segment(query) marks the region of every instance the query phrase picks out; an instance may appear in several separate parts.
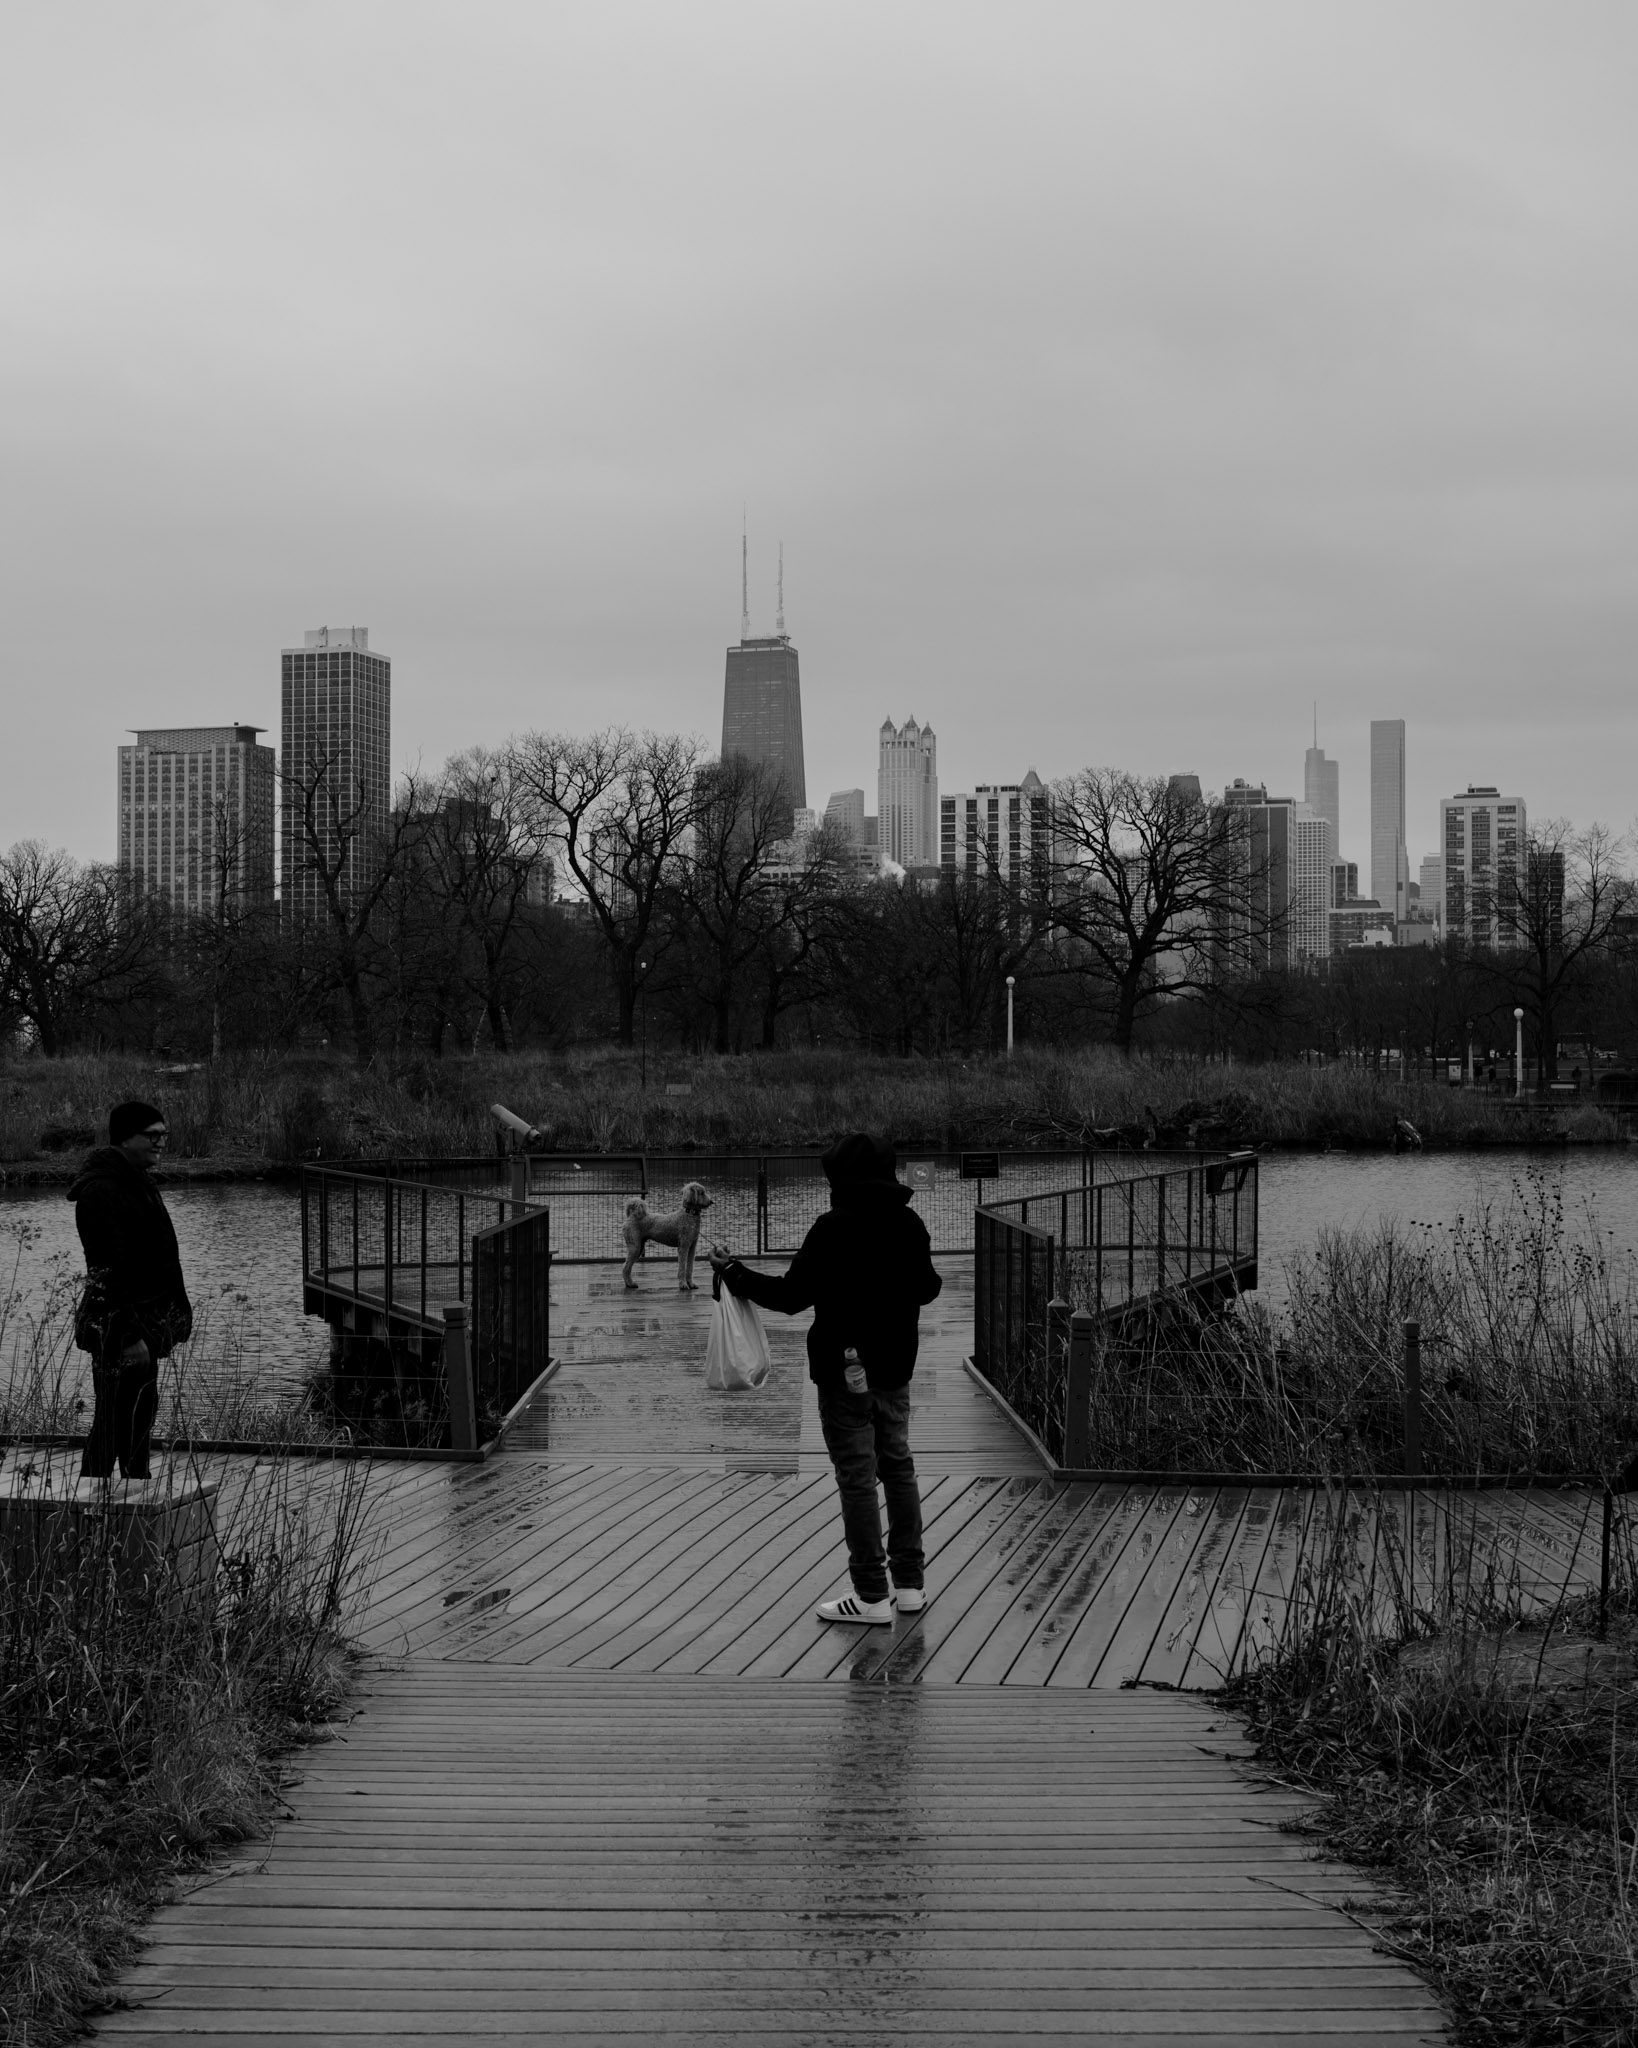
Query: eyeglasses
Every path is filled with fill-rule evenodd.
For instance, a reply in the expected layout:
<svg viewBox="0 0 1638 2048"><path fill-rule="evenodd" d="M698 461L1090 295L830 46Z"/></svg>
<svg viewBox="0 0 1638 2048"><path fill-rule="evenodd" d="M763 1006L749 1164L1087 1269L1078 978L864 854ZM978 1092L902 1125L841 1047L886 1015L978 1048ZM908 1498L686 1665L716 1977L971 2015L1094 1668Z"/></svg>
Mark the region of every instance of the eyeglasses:
<svg viewBox="0 0 1638 2048"><path fill-rule="evenodd" d="M157 1145L168 1141L168 1130L163 1126L149 1128L140 1134L144 1136Z"/></svg>

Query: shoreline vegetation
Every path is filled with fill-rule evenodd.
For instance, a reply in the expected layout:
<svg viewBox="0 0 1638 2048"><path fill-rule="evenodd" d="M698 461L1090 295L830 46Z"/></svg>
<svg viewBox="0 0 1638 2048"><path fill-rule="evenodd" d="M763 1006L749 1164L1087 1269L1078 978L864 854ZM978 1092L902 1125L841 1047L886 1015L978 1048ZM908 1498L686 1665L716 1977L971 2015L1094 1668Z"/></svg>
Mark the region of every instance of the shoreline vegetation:
<svg viewBox="0 0 1638 2048"><path fill-rule="evenodd" d="M181 1067L116 1054L13 1059L0 1065L0 1171L11 1184L66 1182L105 1132L108 1109L125 1096L158 1101L170 1122L169 1178L232 1179L281 1175L317 1159L478 1155L497 1149L489 1104L501 1100L541 1129L551 1150L577 1153L821 1150L851 1128L881 1129L902 1147L937 1149L1213 1145L1378 1151L1392 1148L1402 1118L1429 1148L1620 1143L1623 1121L1583 1098L1541 1105L1459 1087L1428 1071L1406 1079L1352 1062L1240 1065L1187 1057L1126 1060L1102 1047L1075 1052L1022 1048L1013 1059L895 1059L820 1048L801 1052L697 1058L613 1050L380 1060L363 1072L340 1054L243 1054Z"/></svg>
<svg viewBox="0 0 1638 2048"><path fill-rule="evenodd" d="M1362 1872L1359 1894L1346 1905L1384 1949L1422 1972L1445 1999L1457 2048L1599 2048L1638 2036L1638 1582L1631 1514L1616 1517L1609 1610L1600 1617L1597 1593L1571 1593L1568 1572L1544 1610L1520 1599L1513 1562L1476 1516L1428 1553L1420 1536L1412 1551L1386 1517L1363 1570L1359 1521L1341 1484L1328 1495L1330 1541L1302 1569L1279 1635L1256 1666L1232 1680L1220 1696L1254 1741L1254 1772L1313 1801L1291 1829Z"/></svg>
<svg viewBox="0 0 1638 2048"><path fill-rule="evenodd" d="M354 1658L342 1625L352 1586L369 1559L368 1467L301 1467L289 1460L176 1460L157 1463L155 1480L131 1490L144 1514L173 1513L169 1532L132 1553L121 1481L109 1482L109 1502L88 1501L41 1516L31 1540L14 1527L0 1552L0 1865L0 2036L39 2048L80 2037L139 1948L144 1924L185 1876L235 1842L264 1835L275 1817L284 1756L325 1736L350 1687ZM41 1454L30 1461L31 1491L49 1500L85 1493L69 1485L78 1462ZM198 1540L198 1510L186 1505L201 1481L217 1485L213 1536Z"/></svg>

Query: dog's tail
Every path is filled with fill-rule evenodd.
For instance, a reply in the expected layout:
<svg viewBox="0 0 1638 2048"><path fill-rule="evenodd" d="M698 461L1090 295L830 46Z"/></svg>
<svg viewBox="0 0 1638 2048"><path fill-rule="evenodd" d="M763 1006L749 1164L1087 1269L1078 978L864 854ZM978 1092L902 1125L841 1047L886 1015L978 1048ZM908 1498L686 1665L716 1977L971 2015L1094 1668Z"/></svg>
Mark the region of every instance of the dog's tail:
<svg viewBox="0 0 1638 2048"><path fill-rule="evenodd" d="M645 1202L640 1198L632 1198L626 1203L625 1214L628 1220L637 1217L642 1217L648 1214Z"/></svg>

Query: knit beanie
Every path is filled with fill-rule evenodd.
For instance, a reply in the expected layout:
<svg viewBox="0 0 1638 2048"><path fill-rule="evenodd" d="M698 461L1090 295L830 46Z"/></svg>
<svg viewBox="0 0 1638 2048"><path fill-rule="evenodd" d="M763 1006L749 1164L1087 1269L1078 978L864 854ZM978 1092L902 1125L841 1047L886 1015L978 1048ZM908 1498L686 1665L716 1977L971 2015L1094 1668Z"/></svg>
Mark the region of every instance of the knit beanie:
<svg viewBox="0 0 1638 2048"><path fill-rule="evenodd" d="M138 1101L126 1101L115 1106L109 1116L109 1140L112 1145L120 1146L131 1136L147 1130L152 1125L165 1123L163 1112L152 1105Z"/></svg>

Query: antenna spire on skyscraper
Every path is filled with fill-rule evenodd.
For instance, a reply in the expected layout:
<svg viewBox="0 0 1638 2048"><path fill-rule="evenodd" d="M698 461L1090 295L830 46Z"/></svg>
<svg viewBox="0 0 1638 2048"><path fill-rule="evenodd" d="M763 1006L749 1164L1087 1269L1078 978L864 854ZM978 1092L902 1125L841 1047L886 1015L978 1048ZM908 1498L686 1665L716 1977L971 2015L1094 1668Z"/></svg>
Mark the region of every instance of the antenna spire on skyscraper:
<svg viewBox="0 0 1638 2048"><path fill-rule="evenodd" d="M742 510L742 603L741 640L749 640L748 582L748 523Z"/></svg>
<svg viewBox="0 0 1638 2048"><path fill-rule="evenodd" d="M777 589L776 634L783 635L786 629L785 624L783 598L783 544L781 539L778 548L778 568Z"/></svg>

